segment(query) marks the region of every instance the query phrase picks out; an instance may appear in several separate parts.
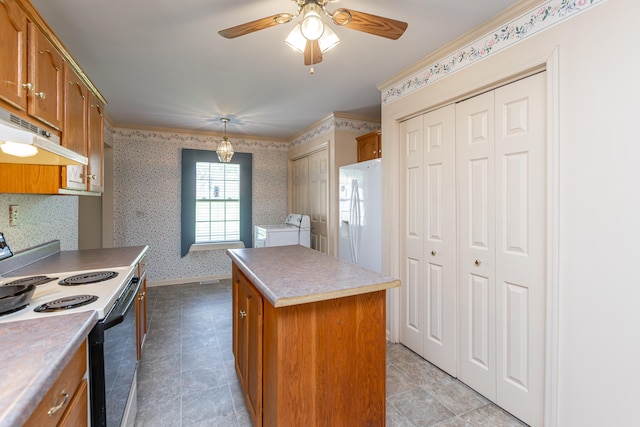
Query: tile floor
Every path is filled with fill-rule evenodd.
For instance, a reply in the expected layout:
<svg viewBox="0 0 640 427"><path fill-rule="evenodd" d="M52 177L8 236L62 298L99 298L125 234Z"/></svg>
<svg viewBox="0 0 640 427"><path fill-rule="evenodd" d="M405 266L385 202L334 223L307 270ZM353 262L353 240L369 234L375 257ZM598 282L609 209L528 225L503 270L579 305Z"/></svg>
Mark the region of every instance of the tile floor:
<svg viewBox="0 0 640 427"><path fill-rule="evenodd" d="M192 426L250 427L251 425L239 387L233 365L231 306L231 283L229 279L212 284L189 284L147 288L148 335L138 373L138 412L135 426L171 427ZM386 427L436 426L440 427L521 426L525 425L466 386L424 360L400 344L387 344L387 412Z"/></svg>

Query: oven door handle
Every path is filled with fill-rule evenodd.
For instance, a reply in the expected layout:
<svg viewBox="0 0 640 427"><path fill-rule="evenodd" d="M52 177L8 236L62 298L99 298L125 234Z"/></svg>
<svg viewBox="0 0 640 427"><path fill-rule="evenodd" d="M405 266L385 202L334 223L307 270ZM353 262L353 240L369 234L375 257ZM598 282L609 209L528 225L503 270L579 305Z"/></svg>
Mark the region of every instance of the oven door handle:
<svg viewBox="0 0 640 427"><path fill-rule="evenodd" d="M103 321L103 329L106 330L123 322L123 320L126 313L137 296L140 285L140 281L138 277L133 277L124 293L116 302Z"/></svg>

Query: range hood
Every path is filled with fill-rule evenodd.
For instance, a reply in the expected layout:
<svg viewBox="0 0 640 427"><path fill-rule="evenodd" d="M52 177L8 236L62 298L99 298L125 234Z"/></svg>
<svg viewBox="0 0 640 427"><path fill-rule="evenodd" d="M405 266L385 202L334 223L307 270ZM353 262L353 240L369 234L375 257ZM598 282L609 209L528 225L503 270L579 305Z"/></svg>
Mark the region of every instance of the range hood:
<svg viewBox="0 0 640 427"><path fill-rule="evenodd" d="M60 145L60 137L54 135L32 123L21 118L4 109L0 108L0 163L39 165L88 165L88 158Z"/></svg>

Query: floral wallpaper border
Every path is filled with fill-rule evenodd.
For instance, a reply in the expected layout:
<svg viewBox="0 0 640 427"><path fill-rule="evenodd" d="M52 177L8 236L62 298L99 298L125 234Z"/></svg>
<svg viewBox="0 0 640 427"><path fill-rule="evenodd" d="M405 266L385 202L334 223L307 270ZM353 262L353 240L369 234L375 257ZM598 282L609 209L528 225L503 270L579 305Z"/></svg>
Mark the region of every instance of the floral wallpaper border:
<svg viewBox="0 0 640 427"><path fill-rule="evenodd" d="M382 105L388 104L430 84L448 75L458 71L476 62L534 35L576 15L581 12L607 0L550 0L542 5L526 13L473 42L457 52L437 62L432 64L382 92Z"/></svg>
<svg viewBox="0 0 640 427"><path fill-rule="evenodd" d="M172 132L140 130L120 128L114 129L114 137L125 139L132 141L157 141L168 142L168 141L184 143L209 144L216 144L207 149L215 149L221 139L213 136L188 134L188 131L180 132ZM256 149L285 150L289 150L289 144L281 142L254 140L246 140L242 138L236 138L232 136L230 139L235 150L240 152L243 147Z"/></svg>
<svg viewBox="0 0 640 427"><path fill-rule="evenodd" d="M289 148L295 147L315 138L320 135L335 131L349 131L359 133L368 133L380 129L381 125L379 121L371 121L340 117L335 115L332 115L317 125L308 129L302 134L290 142Z"/></svg>

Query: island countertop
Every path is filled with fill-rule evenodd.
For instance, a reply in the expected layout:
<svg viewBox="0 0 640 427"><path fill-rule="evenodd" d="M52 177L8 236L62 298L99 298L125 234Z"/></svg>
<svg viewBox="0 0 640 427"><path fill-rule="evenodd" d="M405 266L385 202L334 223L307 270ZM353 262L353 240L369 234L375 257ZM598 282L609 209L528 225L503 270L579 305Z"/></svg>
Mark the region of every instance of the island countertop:
<svg viewBox="0 0 640 427"><path fill-rule="evenodd" d="M242 249L228 249L227 254L271 304L275 307L281 307L326 300L378 291L400 286L400 281L364 268L299 245Z"/></svg>

